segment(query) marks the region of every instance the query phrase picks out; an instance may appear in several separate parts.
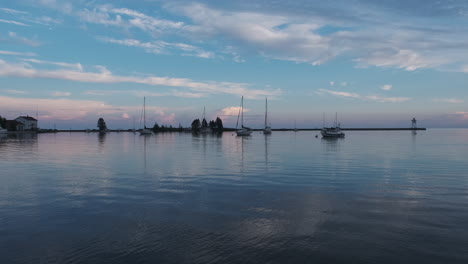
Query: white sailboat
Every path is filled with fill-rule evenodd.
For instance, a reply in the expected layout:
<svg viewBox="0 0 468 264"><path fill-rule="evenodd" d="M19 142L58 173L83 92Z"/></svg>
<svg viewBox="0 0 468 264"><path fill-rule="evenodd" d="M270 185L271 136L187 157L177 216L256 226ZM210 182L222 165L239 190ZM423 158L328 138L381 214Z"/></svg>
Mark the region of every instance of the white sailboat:
<svg viewBox="0 0 468 264"><path fill-rule="evenodd" d="M263 131L263 134L271 134L272 132L271 127L268 123L268 112L267 103L267 99L266 97L265 104L266 108L265 109L265 127Z"/></svg>
<svg viewBox="0 0 468 264"><path fill-rule="evenodd" d="M341 138L345 137L345 135L341 130L340 124L337 121L337 112L335 116L335 121L334 126L330 127L325 127L325 124L321 131L322 137L325 138Z"/></svg>
<svg viewBox="0 0 468 264"><path fill-rule="evenodd" d="M243 123L243 97L242 95L241 102L241 108L239 112L238 119L236 125L236 132L237 136L247 136L251 135L252 131L253 130L249 128L244 126ZM238 129L237 129L239 121L239 117L240 115L241 123L241 127Z"/></svg>
<svg viewBox="0 0 468 264"><path fill-rule="evenodd" d="M204 106L203 116L201 124L202 125L200 131L200 133L205 134L213 132L211 131L213 130L209 127L205 117L205 108Z"/></svg>
<svg viewBox="0 0 468 264"><path fill-rule="evenodd" d="M140 131L140 135L148 135L152 134L152 132L151 130L146 128L146 102L145 104L146 100L144 96L143 113L143 127Z"/></svg>

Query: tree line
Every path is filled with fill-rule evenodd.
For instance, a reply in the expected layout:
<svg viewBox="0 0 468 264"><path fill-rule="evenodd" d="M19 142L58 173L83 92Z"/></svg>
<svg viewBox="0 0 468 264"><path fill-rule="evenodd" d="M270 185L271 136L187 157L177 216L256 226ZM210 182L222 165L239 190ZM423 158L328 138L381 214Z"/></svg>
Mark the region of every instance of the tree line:
<svg viewBox="0 0 468 264"><path fill-rule="evenodd" d="M203 117L203 120L197 119L193 120L191 127L191 131L195 133L204 132L211 132L216 133L223 132L224 129L222 120L218 116L215 120L211 120L208 122ZM178 127L174 127L171 125L160 125L156 122L151 129L154 133L161 132L181 132L186 131L180 123ZM103 118L99 118L97 124L99 131L103 132L107 130L107 125Z"/></svg>
<svg viewBox="0 0 468 264"><path fill-rule="evenodd" d="M0 115L0 127L6 129L7 123L7 119L3 117Z"/></svg>

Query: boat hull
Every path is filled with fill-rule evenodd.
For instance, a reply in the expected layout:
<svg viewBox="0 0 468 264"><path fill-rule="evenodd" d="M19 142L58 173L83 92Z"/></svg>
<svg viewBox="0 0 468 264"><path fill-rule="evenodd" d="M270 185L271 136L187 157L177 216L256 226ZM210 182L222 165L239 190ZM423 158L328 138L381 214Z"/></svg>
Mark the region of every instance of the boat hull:
<svg viewBox="0 0 468 264"><path fill-rule="evenodd" d="M152 133L152 131L148 129L143 129L139 132L141 136L142 135L151 135Z"/></svg>
<svg viewBox="0 0 468 264"><path fill-rule="evenodd" d="M236 132L237 136L250 136L252 132L252 130L242 129L241 130L237 130Z"/></svg>
<svg viewBox="0 0 468 264"><path fill-rule="evenodd" d="M322 130L321 133L322 137L327 138L341 138L345 137L345 134L342 132L341 131L337 132L334 131L332 132L324 130Z"/></svg>

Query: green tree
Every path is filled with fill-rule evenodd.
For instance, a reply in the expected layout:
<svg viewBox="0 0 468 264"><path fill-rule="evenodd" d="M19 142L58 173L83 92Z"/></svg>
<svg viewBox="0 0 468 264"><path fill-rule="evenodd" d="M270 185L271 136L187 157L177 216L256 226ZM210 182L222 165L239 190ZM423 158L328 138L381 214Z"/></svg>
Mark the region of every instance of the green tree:
<svg viewBox="0 0 468 264"><path fill-rule="evenodd" d="M106 123L105 122L103 118L99 118L97 123L97 127L98 127L100 132L106 131L107 129Z"/></svg>
<svg viewBox="0 0 468 264"><path fill-rule="evenodd" d="M0 117L0 127L2 128L6 128L6 118L5 118L1 116Z"/></svg>
<svg viewBox="0 0 468 264"><path fill-rule="evenodd" d="M217 116L215 123L216 123L216 127L218 131L218 132L222 132L223 130L223 124L222 120L218 117Z"/></svg>
<svg viewBox="0 0 468 264"><path fill-rule="evenodd" d="M156 121L152 129L154 133L155 132L159 132L160 130L160 128L158 124L157 123Z"/></svg>
<svg viewBox="0 0 468 264"><path fill-rule="evenodd" d="M202 128L207 128L208 126L208 124L205 118L203 118L201 125Z"/></svg>
<svg viewBox="0 0 468 264"><path fill-rule="evenodd" d="M201 125L200 121L199 119L195 119L195 121L194 119L191 125L192 131L193 132L199 132Z"/></svg>

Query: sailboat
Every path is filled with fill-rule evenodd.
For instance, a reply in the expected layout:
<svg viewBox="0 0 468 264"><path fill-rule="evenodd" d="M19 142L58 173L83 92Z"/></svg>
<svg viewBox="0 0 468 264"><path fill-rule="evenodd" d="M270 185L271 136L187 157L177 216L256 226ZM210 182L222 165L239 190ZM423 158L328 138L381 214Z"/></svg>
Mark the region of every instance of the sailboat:
<svg viewBox="0 0 468 264"><path fill-rule="evenodd" d="M152 132L151 130L146 128L146 100L144 96L143 113L143 129L140 130L140 135L148 135L152 134Z"/></svg>
<svg viewBox="0 0 468 264"><path fill-rule="evenodd" d="M268 120L267 116L268 112L267 103L267 99L266 97L265 104L265 127L263 131L263 134L268 135L266 134L270 134L272 133L271 126L268 125Z"/></svg>
<svg viewBox="0 0 468 264"><path fill-rule="evenodd" d="M205 117L205 108L204 106L203 117L201 125L200 133L204 134L211 133L212 131L210 127L209 127Z"/></svg>
<svg viewBox="0 0 468 264"><path fill-rule="evenodd" d="M252 129L249 128L244 126L243 123L243 97L242 95L241 102L241 108L239 112L238 119L236 125L236 132L237 136L248 136L252 133ZM241 127L238 129L237 129L239 121L239 116L241 120Z"/></svg>
<svg viewBox="0 0 468 264"><path fill-rule="evenodd" d="M294 127L293 131L296 132L299 130L296 128L296 120L294 120Z"/></svg>
<svg viewBox="0 0 468 264"><path fill-rule="evenodd" d="M337 121L337 112L335 116L335 121L334 126L330 127L325 127L325 124L321 132L323 138L343 138L345 135L341 130L340 124Z"/></svg>

